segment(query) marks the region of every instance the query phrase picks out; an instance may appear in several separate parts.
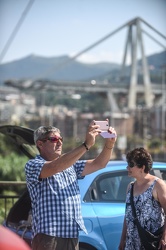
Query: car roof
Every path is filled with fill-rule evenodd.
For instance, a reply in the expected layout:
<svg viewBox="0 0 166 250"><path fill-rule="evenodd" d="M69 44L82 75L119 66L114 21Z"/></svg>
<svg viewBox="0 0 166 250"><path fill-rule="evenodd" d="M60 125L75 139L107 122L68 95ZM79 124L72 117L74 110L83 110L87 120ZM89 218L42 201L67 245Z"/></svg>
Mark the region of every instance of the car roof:
<svg viewBox="0 0 166 250"><path fill-rule="evenodd" d="M96 177L101 175L104 174L110 173L114 175L115 174L119 172L127 172L126 166L127 168L127 162L124 160L119 160L121 161L115 160L111 160L107 163L106 167L101 169L86 176L85 177L85 181L82 182L80 178L79 183L79 184L81 191L82 195L84 196L87 191L87 190L92 182L93 182ZM155 173L155 175L160 177L158 173L156 172L155 171L162 170L162 169L166 169L166 163L162 162L155 162L154 160L153 165L153 167L151 171L153 172L154 170ZM84 184L86 183L87 185Z"/></svg>
<svg viewBox="0 0 166 250"><path fill-rule="evenodd" d="M126 168L127 166L127 161L123 160L118 161L116 160L110 160L107 165L107 168L111 167L112 168L116 168L116 170L118 166L120 169L124 167ZM160 162L154 161L153 164L152 168L166 168L166 163L164 162Z"/></svg>

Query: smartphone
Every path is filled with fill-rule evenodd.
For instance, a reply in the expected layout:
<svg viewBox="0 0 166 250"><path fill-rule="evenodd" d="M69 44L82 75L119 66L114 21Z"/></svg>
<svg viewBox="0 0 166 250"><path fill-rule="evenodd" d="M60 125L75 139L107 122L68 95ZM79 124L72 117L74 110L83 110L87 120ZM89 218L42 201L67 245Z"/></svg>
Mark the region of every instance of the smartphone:
<svg viewBox="0 0 166 250"><path fill-rule="evenodd" d="M104 138L115 138L116 136L117 135L113 133L109 133L108 131L109 125L108 121L95 121L95 124L100 126L99 130L100 128L102 132L99 134Z"/></svg>
<svg viewBox="0 0 166 250"><path fill-rule="evenodd" d="M108 121L95 121L95 125L99 125L100 126L99 130L100 129L103 131L108 131L109 126Z"/></svg>

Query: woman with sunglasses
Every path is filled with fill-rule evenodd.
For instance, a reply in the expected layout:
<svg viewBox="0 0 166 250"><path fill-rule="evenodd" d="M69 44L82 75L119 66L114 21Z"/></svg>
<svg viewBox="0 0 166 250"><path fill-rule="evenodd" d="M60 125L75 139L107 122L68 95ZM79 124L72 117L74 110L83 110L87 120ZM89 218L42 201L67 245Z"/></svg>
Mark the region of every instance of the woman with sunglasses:
<svg viewBox="0 0 166 250"><path fill-rule="evenodd" d="M40 154L36 156L36 158L28 161L25 167L27 185L31 200L32 208L32 223L33 231L32 250L78 250L79 248L78 238L79 230L83 230L86 231L81 213L81 206L79 189L77 179L85 178L84 176L105 167L111 157L115 141L116 141L116 132L113 127L109 127L108 132L115 134L115 138L106 138L104 146L100 154L94 160L79 160L95 143L96 136L103 132L99 129L99 125L95 125L94 121L92 121L88 128L85 137L85 141L80 146L65 154L62 154L63 139L59 129L51 126L45 127L43 126L38 128L34 133L34 140Z"/></svg>
<svg viewBox="0 0 166 250"><path fill-rule="evenodd" d="M127 188L126 205L126 209L125 216L119 250L151 250L152 248L145 248L145 244L142 237L139 233L137 229L137 225L133 214L133 210L131 204L133 203L135 208L136 213L136 217L141 225L141 227L154 234L162 228L161 239L159 245L156 249L166 250L166 222L165 218L166 212L166 186L165 182L161 179L154 176L149 173L152 167L153 162L151 156L146 149L142 148L137 148L127 153L126 157L128 164L127 168L129 176L136 179L134 183L130 183ZM133 196L131 191L133 185ZM147 238L145 240L147 243ZM133 201L132 203L131 197Z"/></svg>

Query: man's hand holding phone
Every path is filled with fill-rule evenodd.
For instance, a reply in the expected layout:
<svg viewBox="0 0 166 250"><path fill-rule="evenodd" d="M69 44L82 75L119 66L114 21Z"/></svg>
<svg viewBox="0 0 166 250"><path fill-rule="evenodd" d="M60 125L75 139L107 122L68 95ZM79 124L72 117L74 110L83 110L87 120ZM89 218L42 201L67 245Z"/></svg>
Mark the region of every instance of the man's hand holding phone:
<svg viewBox="0 0 166 250"><path fill-rule="evenodd" d="M99 128L101 131L100 135L104 138L115 138L117 137L116 133L111 132L109 129L109 124L108 120L104 120L106 121L95 121L95 125L99 125L100 126Z"/></svg>

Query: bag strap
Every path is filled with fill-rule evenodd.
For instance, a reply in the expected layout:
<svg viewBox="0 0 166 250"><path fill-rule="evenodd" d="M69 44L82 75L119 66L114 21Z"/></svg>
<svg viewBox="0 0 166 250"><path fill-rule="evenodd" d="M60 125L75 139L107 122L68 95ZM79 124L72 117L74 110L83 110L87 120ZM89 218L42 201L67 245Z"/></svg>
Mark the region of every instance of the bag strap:
<svg viewBox="0 0 166 250"><path fill-rule="evenodd" d="M154 237L155 237L159 237L157 236L155 236L151 233L143 228L139 222L138 218L137 217L134 203L133 198L133 191L134 183L131 183L130 197L130 201L132 210L132 213L134 218L134 222L137 227L138 233L142 243L144 245L145 249L151 249L159 249L157 248L156 247L155 245L155 248L154 247L154 246L153 244L153 248L151 248L152 247L151 243L150 245L148 245L148 246L148 248L146 247L147 245L148 243L149 244L148 240L147 240L149 237L150 234L150 243L153 236L153 240L154 242ZM142 234L145 234L146 235L146 239L145 241L144 236L142 239ZM163 226L161 231L163 230L164 226ZM159 234L162 235L162 232ZM158 238L157 238L157 242L158 240ZM148 232L148 236L147 234ZM149 248L150 247L149 246L151 247Z"/></svg>
<svg viewBox="0 0 166 250"><path fill-rule="evenodd" d="M134 183L131 183L130 199L131 206L134 219L135 223L136 221L136 226L138 222L139 223L136 213L136 212L133 199L133 191Z"/></svg>

